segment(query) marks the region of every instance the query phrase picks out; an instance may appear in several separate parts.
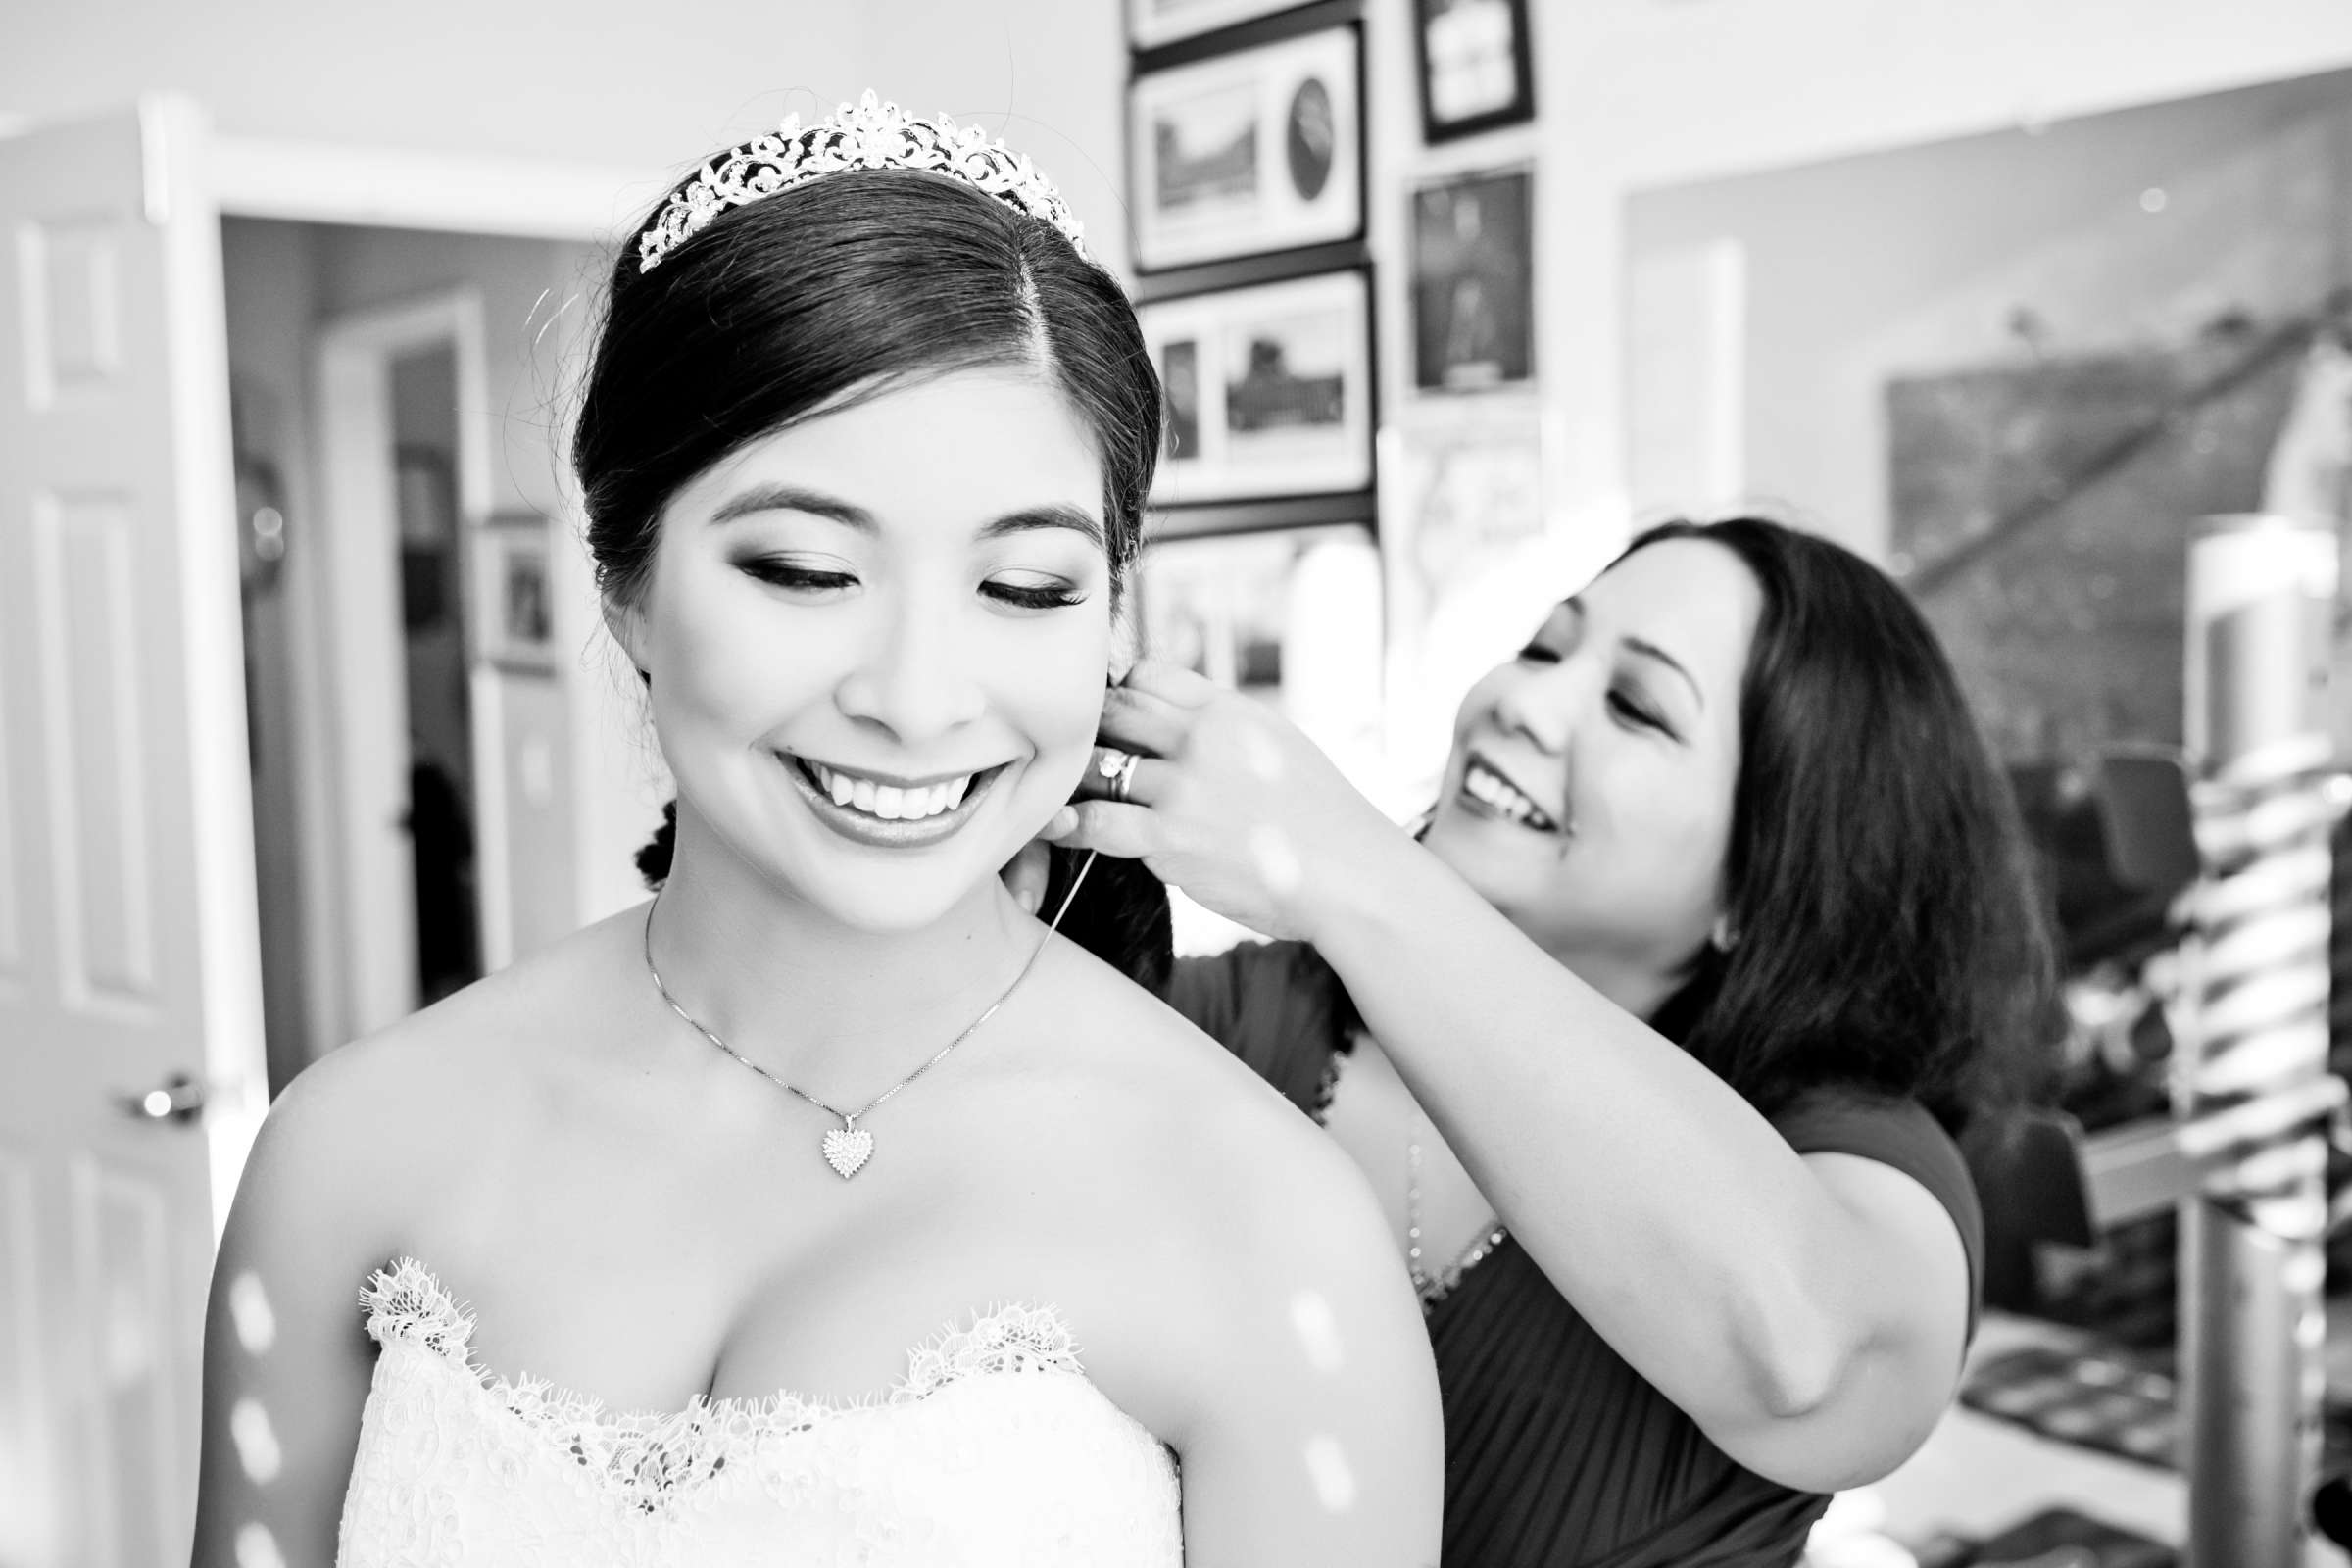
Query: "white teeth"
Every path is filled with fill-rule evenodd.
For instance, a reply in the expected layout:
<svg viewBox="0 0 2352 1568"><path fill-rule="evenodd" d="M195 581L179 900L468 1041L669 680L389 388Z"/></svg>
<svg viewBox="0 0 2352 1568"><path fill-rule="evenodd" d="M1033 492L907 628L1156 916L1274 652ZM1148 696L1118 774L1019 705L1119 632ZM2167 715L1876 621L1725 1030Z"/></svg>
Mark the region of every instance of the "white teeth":
<svg viewBox="0 0 2352 1568"><path fill-rule="evenodd" d="M967 794L975 776L969 775L932 785L913 787L880 784L811 762L808 764L811 774L835 805L852 808L885 820L921 820L958 808Z"/></svg>
<svg viewBox="0 0 2352 1568"><path fill-rule="evenodd" d="M1469 793L1515 822L1550 829L1550 818L1516 787L1482 764L1473 763L1465 770L1464 787Z"/></svg>

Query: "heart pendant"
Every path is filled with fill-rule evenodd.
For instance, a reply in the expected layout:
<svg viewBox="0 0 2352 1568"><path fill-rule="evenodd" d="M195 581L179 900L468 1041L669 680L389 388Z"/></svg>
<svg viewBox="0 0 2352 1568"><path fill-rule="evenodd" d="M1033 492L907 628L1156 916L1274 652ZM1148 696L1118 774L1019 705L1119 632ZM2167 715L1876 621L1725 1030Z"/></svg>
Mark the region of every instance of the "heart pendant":
<svg viewBox="0 0 2352 1568"><path fill-rule="evenodd" d="M854 1176L870 1158L874 1144L873 1135L865 1129L848 1126L825 1132L822 1142L823 1155L832 1168L845 1180Z"/></svg>

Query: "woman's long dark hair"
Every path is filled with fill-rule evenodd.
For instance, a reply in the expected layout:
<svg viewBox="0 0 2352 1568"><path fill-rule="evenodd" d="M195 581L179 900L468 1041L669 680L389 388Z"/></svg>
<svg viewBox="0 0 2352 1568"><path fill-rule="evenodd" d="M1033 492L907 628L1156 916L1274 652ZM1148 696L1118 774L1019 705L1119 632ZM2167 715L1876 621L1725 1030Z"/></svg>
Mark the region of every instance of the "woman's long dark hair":
<svg viewBox="0 0 2352 1568"><path fill-rule="evenodd" d="M722 214L646 272L632 243L616 258L571 444L601 592L623 608L639 603L654 564L662 512L677 490L745 443L923 377L995 365L1029 368L1056 385L1087 430L1102 466L1104 515L1114 603L1141 548L1143 508L1160 448L1161 390L1131 308L1115 281L1050 224L950 176L905 170L837 172ZM1061 929L1149 985L1168 964L1166 891L1140 866L1102 860L1091 873ZM674 804L637 862L652 886L667 877L674 839ZM1055 850L1054 899L1072 874L1067 853ZM909 460L920 462L924 431L907 431Z"/></svg>
<svg viewBox="0 0 2352 1568"><path fill-rule="evenodd" d="M1948 661L1920 612L1891 580L1844 548L1766 519L1742 516L1710 523L1671 522L1642 533L1619 559L1667 540L1697 539L1732 551L1756 578L1764 600L1740 692L1740 758L1725 874L1726 909L1736 940L1728 952L1709 946L1652 1021L1769 1116L1825 1088L1916 1099L1953 1131L2029 1084L2053 1038L2054 969L2042 897L2031 873L2010 789L1989 755Z"/></svg>

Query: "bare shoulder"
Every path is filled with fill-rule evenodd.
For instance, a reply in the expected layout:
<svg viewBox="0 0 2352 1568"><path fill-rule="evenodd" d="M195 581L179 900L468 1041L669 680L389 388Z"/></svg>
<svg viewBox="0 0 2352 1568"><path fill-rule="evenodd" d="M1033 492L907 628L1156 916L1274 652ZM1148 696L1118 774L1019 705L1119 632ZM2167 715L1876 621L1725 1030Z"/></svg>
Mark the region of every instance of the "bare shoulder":
<svg viewBox="0 0 2352 1568"><path fill-rule="evenodd" d="M1138 1394L1188 1426L1200 1412L1172 1408L1202 1396L1217 1381L1213 1369L1296 1357L1319 1334L1339 1335L1414 1382L1428 1355L1417 1307L1384 1222L1358 1168L1319 1126L1211 1039L1149 994L1103 969L1099 982L1073 991L1069 1016L1085 1020L1079 1046L1096 1064L1086 1088L1086 1114L1098 1120L1083 1144L1118 1209L1100 1221L1105 1233L1150 1238L1155 1283L1148 1310L1122 1315L1148 1338L1134 1347L1168 1379Z"/></svg>
<svg viewBox="0 0 2352 1568"><path fill-rule="evenodd" d="M1228 1051L1158 999L1083 954L1051 977L1065 990L1057 1006L1069 1021L1070 1051L1088 1063L1085 1086L1096 1115L1108 1117L1137 1180L1173 1202L1205 1214L1227 1234L1289 1241L1294 1226L1348 1234L1360 1220L1377 1242L1383 1228L1356 1167L1321 1128ZM1293 1202L1268 1203L1269 1192L1296 1195Z"/></svg>
<svg viewBox="0 0 2352 1568"><path fill-rule="evenodd" d="M1081 1300L1089 1372L1116 1402L1177 1450L1184 1464L1186 1552L1202 1560L1423 1564L1436 1560L1443 1487L1442 1414L1426 1329L1403 1266L1357 1167L1322 1129L1213 1041L1149 995L1106 972L1102 990L1075 985L1063 1001L1085 1034L1075 1044L1093 1063L1084 1103L1101 1121L1070 1153L1112 1196L1111 1206L1085 1214L1104 1275Z"/></svg>
<svg viewBox="0 0 2352 1568"><path fill-rule="evenodd" d="M291 1200L360 1234L396 1239L422 1173L438 1169L511 1116L555 1066L562 1042L592 1043L596 1021L610 1012L603 994L619 970L612 961L630 914L591 926L396 1023L330 1052L301 1072L271 1105L239 1191L285 1187Z"/></svg>

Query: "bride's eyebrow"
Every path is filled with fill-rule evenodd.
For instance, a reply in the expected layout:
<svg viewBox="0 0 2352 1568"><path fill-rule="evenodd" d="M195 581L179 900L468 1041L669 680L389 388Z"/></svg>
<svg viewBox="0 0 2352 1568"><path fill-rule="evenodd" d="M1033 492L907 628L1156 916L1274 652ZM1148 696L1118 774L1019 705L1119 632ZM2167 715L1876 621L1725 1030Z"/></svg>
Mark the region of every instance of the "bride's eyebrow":
<svg viewBox="0 0 2352 1568"><path fill-rule="evenodd" d="M979 530L978 537L984 541L1039 529L1062 529L1080 533L1101 551L1108 548L1102 522L1094 514L1077 507L1057 503L1019 510L991 520Z"/></svg>
<svg viewBox="0 0 2352 1568"><path fill-rule="evenodd" d="M713 526L764 512L795 512L826 517L862 532L876 532L877 522L870 512L848 501L800 486L780 484L760 484L734 494L713 510L709 520Z"/></svg>
<svg viewBox="0 0 2352 1568"><path fill-rule="evenodd" d="M728 498L713 510L709 520L713 526L766 512L794 512L827 518L860 532L875 533L880 527L872 512L849 501L799 485L768 483L752 486ZM1052 503L1015 510L981 525L976 536L984 541L1040 529L1061 529L1079 533L1098 549L1107 550L1106 534L1100 520L1090 511L1064 503Z"/></svg>

